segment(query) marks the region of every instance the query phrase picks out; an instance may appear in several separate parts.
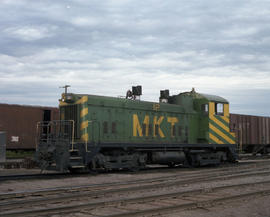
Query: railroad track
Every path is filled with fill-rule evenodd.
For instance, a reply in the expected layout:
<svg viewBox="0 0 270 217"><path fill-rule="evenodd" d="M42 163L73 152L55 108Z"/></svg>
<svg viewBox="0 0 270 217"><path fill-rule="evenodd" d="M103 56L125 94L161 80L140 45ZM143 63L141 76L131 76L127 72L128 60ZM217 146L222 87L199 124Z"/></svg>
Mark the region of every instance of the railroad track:
<svg viewBox="0 0 270 217"><path fill-rule="evenodd" d="M114 201L107 202L108 206L101 206L97 208L98 204L94 205L92 209L87 206L87 209L83 211L93 215L93 216L102 214L103 213L114 213L109 215L105 215L108 217L120 217L141 216L159 214L158 215L171 213L177 211L194 208L203 208L212 207L219 203L224 203L229 201L250 198L256 196L261 196L270 195L270 181L264 181L262 182L241 184L224 186L211 188L201 190L194 190L183 192L178 192L167 194L163 194L146 197L139 197L130 199ZM252 190L249 189L245 194L238 191L249 188L252 187ZM268 186L268 190L261 190L260 185ZM229 189L230 193L227 193ZM140 206L136 206L137 203Z"/></svg>
<svg viewBox="0 0 270 217"><path fill-rule="evenodd" d="M270 180L266 181L223 186L201 189L169 193L165 193L147 196L139 196L131 198L127 198L115 199L97 202L86 203L64 206L48 208L44 208L33 210L27 210L16 212L2 213L0 216L29 216L44 215L63 214L73 212L87 212L89 216L92 215L116 217L133 216L144 216L148 214L165 214L172 211L190 208L198 208L213 206L217 203L223 203L230 200L241 199L249 197L269 195L270 193ZM267 189L261 190L261 185L267 186ZM106 213L111 213L110 215L106 215ZM242 192L244 188L245 193Z"/></svg>
<svg viewBox="0 0 270 217"><path fill-rule="evenodd" d="M186 178L175 179L172 175L170 180L168 177L156 179L137 180L133 182L117 183L113 183L105 185L78 186L73 188L59 189L52 189L49 191L43 191L21 194L15 194L17 198L21 198L21 200L0 203L1 216L35 216L44 213L66 212L71 210L76 211L80 209L103 206L108 207L116 201L121 204L128 200L131 203L136 202L136 198L129 198L129 195L144 194L147 192L154 195L148 195L137 198L138 201L157 197L156 192L157 190L166 192L173 191L172 193L161 194L167 197L175 197L174 193L184 194L181 192L174 192L181 187L188 188L185 186L197 183L215 183L222 180L240 179L246 177L264 177L269 176L269 181L258 182L255 184L269 184L270 180L270 168L261 168L262 171L246 170L219 172L213 174L213 171L208 173L193 175ZM48 206L48 203L52 204L46 209L40 209L32 210L31 206L40 207ZM70 204L67 206L61 206L53 207L54 204ZM191 190L190 193L202 191L200 188L195 190ZM85 200L86 201L96 201L98 202L86 203L80 203ZM13 210L19 209L24 206L23 210L14 212ZM242 185L251 185L255 183L242 183ZM73 201L80 202L79 204L73 205ZM27 199L27 197L35 197L35 199ZM108 200L108 198L116 198L112 200ZM7 194L1 196L9 196ZM39 194L40 198L36 198ZM225 186L219 186L220 188ZM158 194L160 198L162 196ZM116 199L120 197L121 199Z"/></svg>
<svg viewBox="0 0 270 217"><path fill-rule="evenodd" d="M67 178L72 176L72 174L68 173L55 173L43 174L39 173L41 174L26 174L14 175L10 175L0 176L0 180L1 182L6 181L23 180L28 180L41 179L45 179L62 178Z"/></svg>
<svg viewBox="0 0 270 217"><path fill-rule="evenodd" d="M109 189L113 188L116 189L121 188L125 186L138 185L152 185L156 183L180 181L180 184L187 182L191 183L212 179L210 178L219 179L227 175L235 175L239 177L249 175L256 175L258 172L270 169L267 164L264 168L264 164L256 165L256 171L254 174L254 169L249 166L233 167L217 168L213 168L204 170L196 169L190 173L186 173L178 170L179 173L175 175L166 175L153 178L142 179L138 179L130 181L119 182L105 183L94 184L77 186L72 186L51 188L36 190L23 191L8 193L4 193L0 194L0 201L9 200L20 198L34 197L36 201L39 195L50 195L67 193L72 192L72 193L80 191L93 191L101 189ZM0 205L1 208L1 202Z"/></svg>
<svg viewBox="0 0 270 217"><path fill-rule="evenodd" d="M31 174L7 175L1 175L0 178L0 182L9 181L29 180L42 179L55 179L75 177L81 177L97 175L105 173L104 171L100 171L97 173L90 174L88 173L75 174L67 173L48 173L44 174L40 173ZM176 172L178 173L180 169L183 172L192 170L196 172L199 171L211 170L230 169L233 167L235 167L252 164L255 162L249 162L251 161L246 162L244 161L240 163L230 163L221 165L218 167L209 167L193 168L189 168L181 167L181 166L173 168L163 167L153 167L155 168L148 167L139 171L136 172L136 174L141 174L146 173L148 174L152 172L154 173L161 172L167 172L171 173ZM112 173L117 173L134 174L134 172L124 171L119 170L121 171L117 171L105 172L107 173L105 174ZM256 164L268 164L270 160L263 160L260 162L256 162Z"/></svg>
<svg viewBox="0 0 270 217"><path fill-rule="evenodd" d="M239 163L229 163L223 164L217 167L211 167L191 168L187 168L180 166L172 168L164 167L148 167L139 171L135 172L124 171L118 170L120 171L112 171L108 172L100 171L97 173L87 173L87 172L79 174L63 173L48 173L44 174L40 173L31 174L7 175L1 175L0 178L0 182L9 181L29 180L42 179L55 179L77 177L84 177L102 174L115 173L122 174L120 173L129 174L135 174L133 173L139 174L148 173L146 174L153 173L162 172L171 173L175 172L178 173L180 169L182 171L180 172L190 171L191 169L196 172L199 171L211 170L230 169L234 167L238 168L237 167L245 165L256 164L258 165L269 164L269 159L265 158L259 161L255 161L259 159L257 158L252 158L254 161L248 161L248 158L244 158L246 159L244 160Z"/></svg>

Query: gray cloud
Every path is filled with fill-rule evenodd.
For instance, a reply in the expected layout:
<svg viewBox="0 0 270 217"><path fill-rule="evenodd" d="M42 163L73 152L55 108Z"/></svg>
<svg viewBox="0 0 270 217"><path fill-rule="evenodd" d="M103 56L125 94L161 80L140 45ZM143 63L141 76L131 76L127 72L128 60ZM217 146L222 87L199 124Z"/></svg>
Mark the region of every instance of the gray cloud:
<svg viewBox="0 0 270 217"><path fill-rule="evenodd" d="M270 115L264 102L268 99L270 87L269 59L270 39L270 3L265 0L258 1L244 0L209 1L189 0L181 1L171 0L167 1L151 0L140 2L133 0L84 1L80 0L54 1L50 0L37 1L24 0L3 0L0 5L0 90L2 102L28 104L56 105L61 91L58 87L68 83L72 85L71 90L75 92L115 96L124 95L125 91L133 85L142 84L144 94L142 98L146 100L157 101L160 89L170 89L173 94L196 87L197 91L212 94L220 95L230 100L232 112L265 115Z"/></svg>

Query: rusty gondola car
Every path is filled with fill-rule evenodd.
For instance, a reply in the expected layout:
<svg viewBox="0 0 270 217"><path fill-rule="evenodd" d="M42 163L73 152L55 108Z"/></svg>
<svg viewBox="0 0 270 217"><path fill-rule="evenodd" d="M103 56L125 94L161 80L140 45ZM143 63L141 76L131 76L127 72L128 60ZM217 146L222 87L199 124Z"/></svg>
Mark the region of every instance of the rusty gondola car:
<svg viewBox="0 0 270 217"><path fill-rule="evenodd" d="M235 133L236 137L236 141L239 147L239 152L258 154L256 153L265 154L270 153L270 117L255 116L249 115L234 114L230 114L230 127L231 131Z"/></svg>

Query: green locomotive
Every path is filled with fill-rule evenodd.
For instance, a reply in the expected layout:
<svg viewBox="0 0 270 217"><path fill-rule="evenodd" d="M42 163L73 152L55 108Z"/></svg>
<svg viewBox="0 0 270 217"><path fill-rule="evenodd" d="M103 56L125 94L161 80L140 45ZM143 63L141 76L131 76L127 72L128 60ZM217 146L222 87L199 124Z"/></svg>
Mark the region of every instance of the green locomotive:
<svg viewBox="0 0 270 217"><path fill-rule="evenodd" d="M229 102L221 97L212 95L200 94L194 90L176 95L170 96L168 90L161 91L160 103L143 101L135 99L141 94L141 87L137 86L127 93L127 97L123 98L67 93L62 94L60 101L60 121L54 121L47 123L38 123L39 137L37 149L37 159L42 169L54 168L61 171L70 170L70 171L103 169L107 170L116 169L138 169L144 167L148 164L161 164L171 166L182 164L193 166L200 166L225 162L233 162L237 159L235 139L235 135L229 131Z"/></svg>

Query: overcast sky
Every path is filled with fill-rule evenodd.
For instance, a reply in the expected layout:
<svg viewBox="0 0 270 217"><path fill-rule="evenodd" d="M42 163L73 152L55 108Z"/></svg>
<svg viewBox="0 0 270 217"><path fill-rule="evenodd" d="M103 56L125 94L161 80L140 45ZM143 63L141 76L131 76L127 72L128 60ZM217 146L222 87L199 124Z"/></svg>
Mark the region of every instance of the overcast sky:
<svg viewBox="0 0 270 217"><path fill-rule="evenodd" d="M62 91L59 87L67 84L71 85L70 92L115 96L125 95L126 91L133 85L143 85L143 100L158 101L159 93L161 89L169 89L171 94L176 94L180 92L189 91L194 87L197 92L219 95L230 101L232 113L270 116L270 0L169 0L165 1L157 0L60 0L0 0L0 103L24 104L57 106Z"/></svg>

